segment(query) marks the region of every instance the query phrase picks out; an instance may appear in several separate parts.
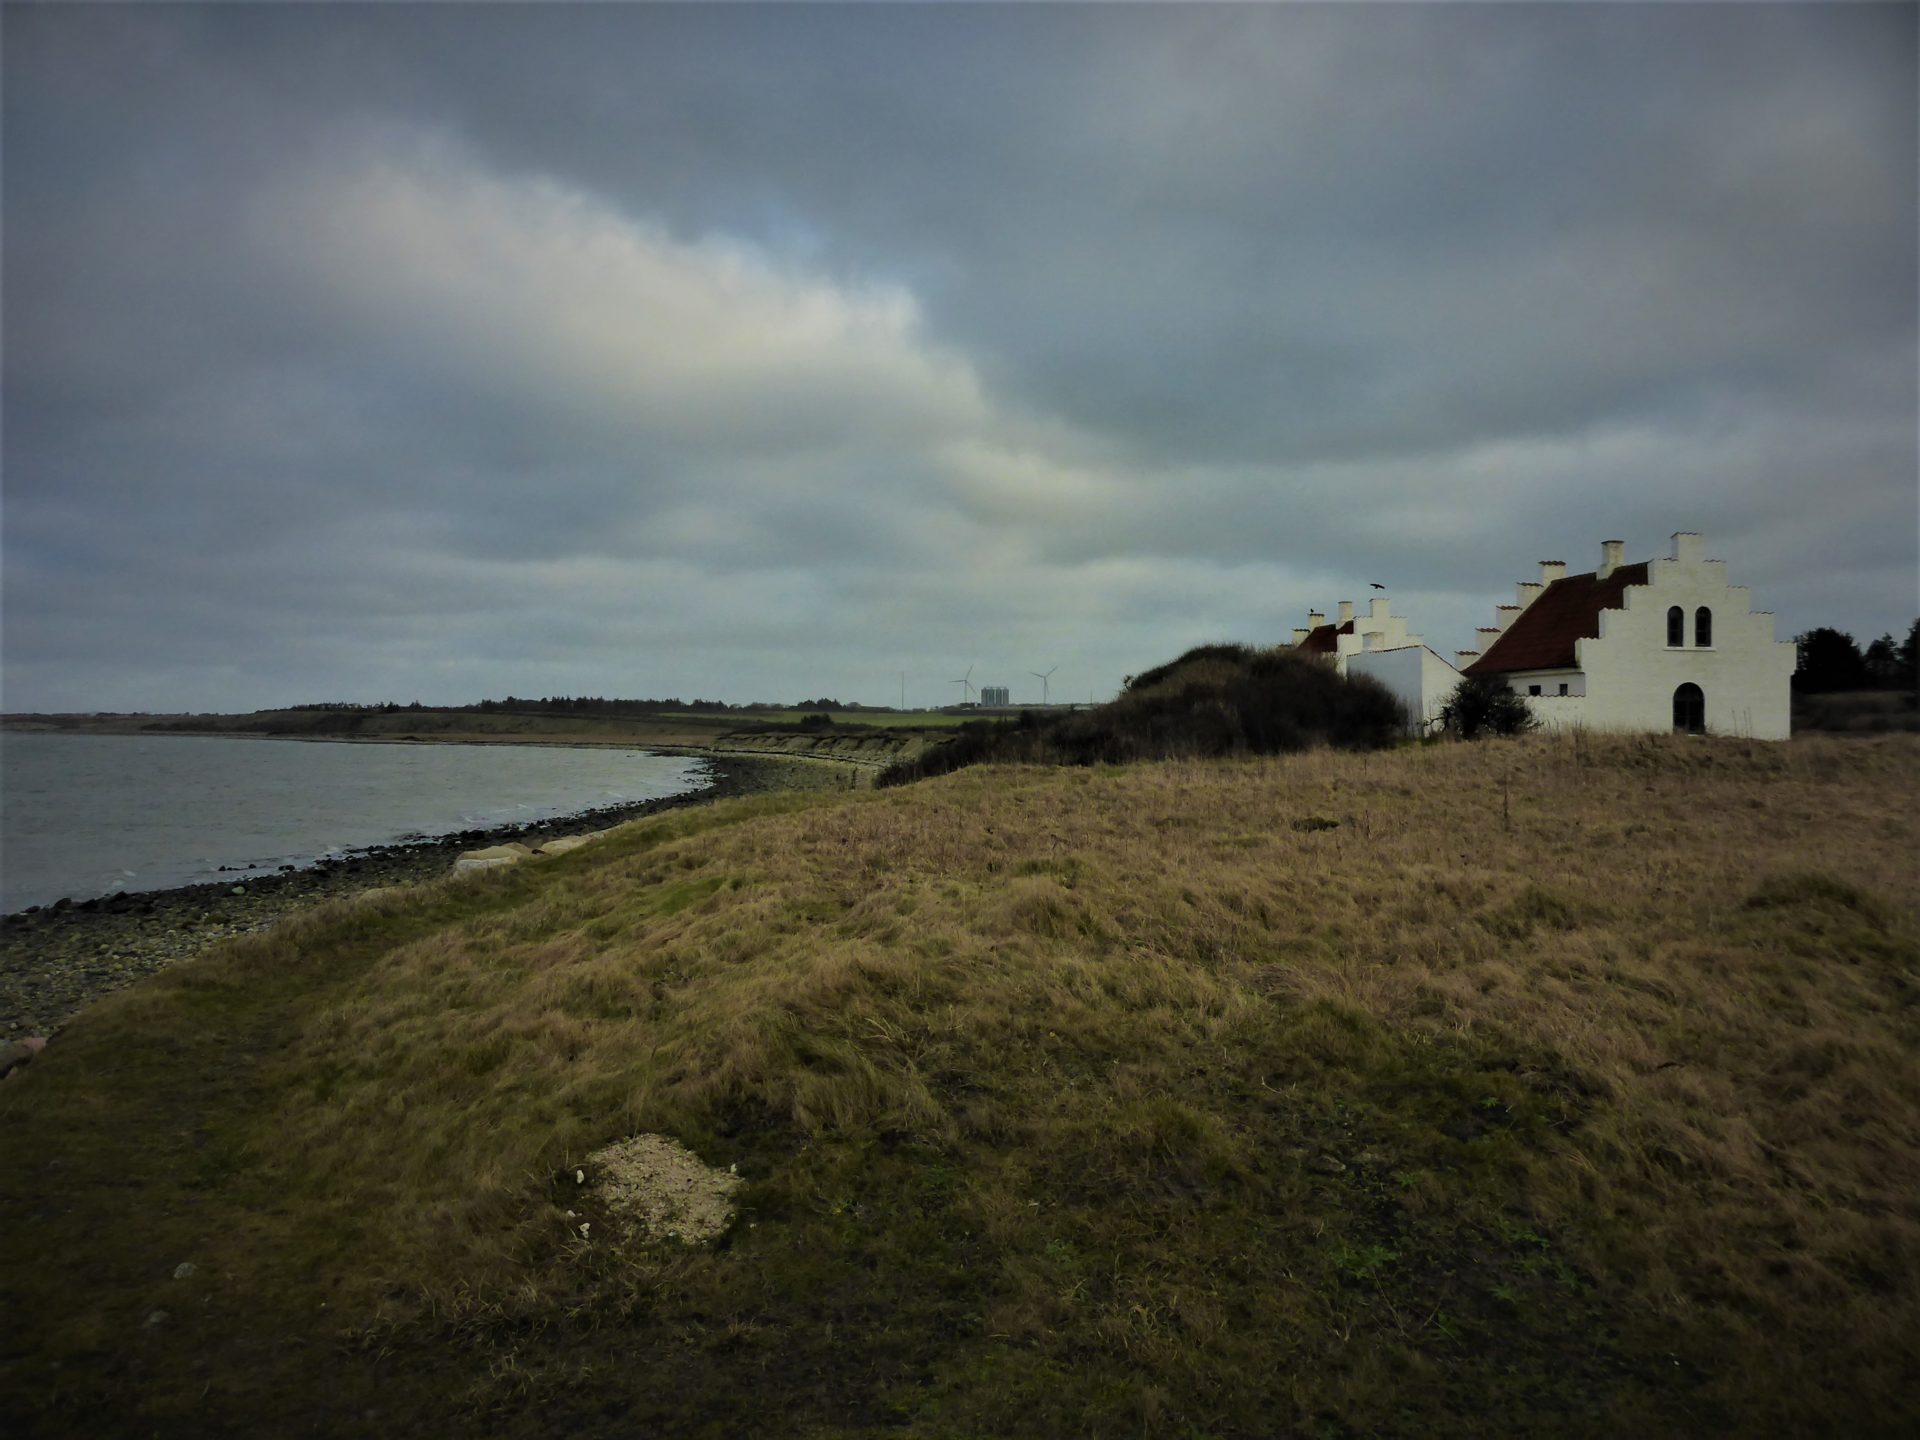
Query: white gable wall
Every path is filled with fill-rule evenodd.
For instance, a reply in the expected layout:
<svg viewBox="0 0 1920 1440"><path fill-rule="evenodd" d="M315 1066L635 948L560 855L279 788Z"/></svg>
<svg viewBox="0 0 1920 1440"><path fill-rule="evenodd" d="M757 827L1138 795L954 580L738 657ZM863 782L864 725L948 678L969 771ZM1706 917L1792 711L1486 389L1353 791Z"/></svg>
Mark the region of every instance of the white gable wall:
<svg viewBox="0 0 1920 1440"><path fill-rule="evenodd" d="M1334 635L1334 650L1322 657L1343 677L1366 674L1385 686L1407 708L1409 732L1422 734L1450 697L1461 679L1458 669L1424 645L1421 636L1410 631L1407 618L1392 614L1390 600L1383 596L1372 597L1366 611L1357 613L1352 601L1340 601L1336 625L1352 624L1354 633ZM1328 618L1319 611L1308 611L1308 627L1293 632L1296 645Z"/></svg>
<svg viewBox="0 0 1920 1440"><path fill-rule="evenodd" d="M1346 657L1346 673L1349 677L1366 675L1382 684L1406 707L1411 732L1423 733L1449 699L1461 678L1456 668L1422 644L1394 648L1363 651Z"/></svg>
<svg viewBox="0 0 1920 1440"><path fill-rule="evenodd" d="M1675 688L1689 681L1702 689L1708 732L1781 740L1790 737L1790 680L1795 664L1795 646L1775 639L1772 614L1752 611L1748 589L1727 585L1725 562L1706 559L1700 535L1676 533L1670 556L1649 562L1649 584L1625 589L1623 609L1600 612L1598 637L1578 640L1573 671L1512 672L1501 677L1522 696L1530 684L1542 684L1543 695L1528 702L1549 728L1581 726L1597 730L1644 732L1671 730ZM1696 611L1703 606L1712 612L1711 642L1706 648L1695 644ZM1675 605L1683 610L1683 645L1667 646L1668 610ZM1561 679L1576 693L1562 698L1555 693Z"/></svg>
<svg viewBox="0 0 1920 1440"><path fill-rule="evenodd" d="M1421 644L1421 636L1409 633L1406 617L1391 615L1389 599L1374 597L1367 613L1354 615L1345 614L1352 607L1346 602L1342 602L1342 622L1351 619L1355 633L1336 635L1337 668L1344 675L1352 657L1374 650L1387 650Z"/></svg>

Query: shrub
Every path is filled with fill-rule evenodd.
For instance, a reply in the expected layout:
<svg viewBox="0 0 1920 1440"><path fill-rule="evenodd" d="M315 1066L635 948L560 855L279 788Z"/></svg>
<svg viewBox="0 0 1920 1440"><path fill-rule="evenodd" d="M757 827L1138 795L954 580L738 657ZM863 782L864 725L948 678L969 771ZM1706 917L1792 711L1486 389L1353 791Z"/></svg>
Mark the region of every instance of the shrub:
<svg viewBox="0 0 1920 1440"><path fill-rule="evenodd" d="M1523 697L1497 678L1474 676L1463 679L1443 708L1440 716L1443 728L1461 738L1471 740L1485 734L1512 736L1536 729L1539 723Z"/></svg>
<svg viewBox="0 0 1920 1440"><path fill-rule="evenodd" d="M984 761L1089 765L1161 759L1283 753L1321 744L1360 750L1390 746L1405 730L1405 711L1391 693L1367 677L1343 678L1322 662L1285 647L1266 650L1231 643L1201 646L1129 680L1119 698L1097 708L1041 718L1023 714L1018 724L963 726L956 739L881 774L880 785L901 784Z"/></svg>

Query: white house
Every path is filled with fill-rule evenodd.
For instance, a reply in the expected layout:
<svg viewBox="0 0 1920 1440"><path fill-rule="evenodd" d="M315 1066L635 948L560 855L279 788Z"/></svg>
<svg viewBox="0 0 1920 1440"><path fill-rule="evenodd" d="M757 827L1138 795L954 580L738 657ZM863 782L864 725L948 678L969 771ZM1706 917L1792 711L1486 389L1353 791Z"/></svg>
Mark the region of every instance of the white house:
<svg viewBox="0 0 1920 1440"><path fill-rule="evenodd" d="M1340 601L1337 621L1329 622L1321 611L1308 612L1309 626L1293 630L1293 645L1305 652L1325 656L1341 675L1367 675L1381 683L1407 707L1410 729L1420 733L1433 722L1461 679L1454 665L1425 645L1420 635L1409 633L1406 618L1392 615L1389 599L1376 597L1366 614L1356 616L1353 601Z"/></svg>
<svg viewBox="0 0 1920 1440"><path fill-rule="evenodd" d="M1725 562L1706 558L1703 538L1694 532L1674 533L1669 558L1622 564L1623 541L1603 541L1601 565L1593 572L1567 576L1563 562L1541 561L1539 580L1518 584L1514 604L1498 607L1495 625L1480 629L1480 650L1458 652L1461 671L1470 676L1495 676L1523 695L1546 728L1641 732L1675 730L1784 740L1790 733L1790 679L1795 667L1795 645L1775 639L1772 614L1751 609L1748 589L1728 585Z"/></svg>

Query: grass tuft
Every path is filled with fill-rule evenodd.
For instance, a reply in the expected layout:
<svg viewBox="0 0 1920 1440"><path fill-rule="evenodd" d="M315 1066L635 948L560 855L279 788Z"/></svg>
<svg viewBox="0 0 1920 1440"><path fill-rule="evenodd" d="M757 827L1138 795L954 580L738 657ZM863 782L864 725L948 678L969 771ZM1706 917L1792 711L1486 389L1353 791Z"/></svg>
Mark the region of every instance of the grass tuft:
<svg viewBox="0 0 1920 1440"><path fill-rule="evenodd" d="M1849 912L1876 929L1886 929L1885 909L1855 886L1818 872L1802 872L1770 878L1757 887L1747 898L1746 904L1750 909L1765 910L1805 909Z"/></svg>

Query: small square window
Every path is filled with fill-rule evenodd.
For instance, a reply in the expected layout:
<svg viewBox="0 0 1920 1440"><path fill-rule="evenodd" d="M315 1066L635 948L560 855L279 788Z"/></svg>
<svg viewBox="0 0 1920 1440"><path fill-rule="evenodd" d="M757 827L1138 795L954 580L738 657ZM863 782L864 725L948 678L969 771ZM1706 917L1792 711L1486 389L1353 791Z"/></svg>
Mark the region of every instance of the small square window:
<svg viewBox="0 0 1920 1440"><path fill-rule="evenodd" d="M1569 694L1569 685L1566 681L1558 684L1558 695L1565 696Z"/></svg>
<svg viewBox="0 0 1920 1440"><path fill-rule="evenodd" d="M1528 686L1528 694L1531 696L1540 696L1542 693L1542 687L1537 684Z"/></svg>

